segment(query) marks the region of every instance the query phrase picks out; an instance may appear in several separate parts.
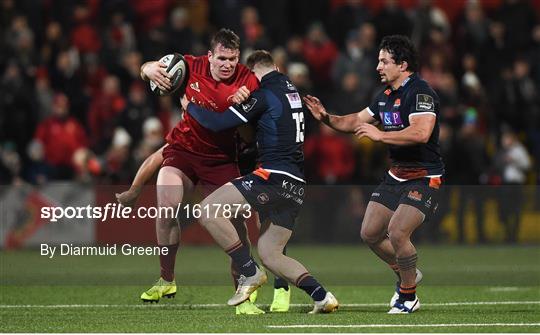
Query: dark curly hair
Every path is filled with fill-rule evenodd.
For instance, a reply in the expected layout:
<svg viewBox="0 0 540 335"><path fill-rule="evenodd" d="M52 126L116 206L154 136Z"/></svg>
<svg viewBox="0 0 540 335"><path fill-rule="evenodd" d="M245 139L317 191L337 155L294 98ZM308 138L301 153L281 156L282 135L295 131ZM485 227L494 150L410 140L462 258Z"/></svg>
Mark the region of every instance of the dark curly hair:
<svg viewBox="0 0 540 335"><path fill-rule="evenodd" d="M379 49L384 50L391 54L396 64L401 64L406 61L408 65L407 70L413 72L418 71L418 53L415 46L412 42L407 36L401 35L391 35L383 38L380 44Z"/></svg>

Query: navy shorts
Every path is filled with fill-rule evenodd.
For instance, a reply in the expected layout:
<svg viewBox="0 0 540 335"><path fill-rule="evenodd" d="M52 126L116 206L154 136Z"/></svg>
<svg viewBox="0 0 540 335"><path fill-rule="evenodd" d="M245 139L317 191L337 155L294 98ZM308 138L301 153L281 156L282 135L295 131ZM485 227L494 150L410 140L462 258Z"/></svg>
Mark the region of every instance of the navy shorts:
<svg viewBox="0 0 540 335"><path fill-rule="evenodd" d="M441 177L430 178L426 177L399 182L386 173L384 180L375 190L372 194L370 200L381 204L393 211L395 211L400 204L406 204L414 207L421 211L426 216L424 221L428 221L433 214L437 209L441 183Z"/></svg>
<svg viewBox="0 0 540 335"><path fill-rule="evenodd" d="M293 230L296 218L304 201L306 184L303 182L280 173L272 173L260 168L245 176L232 180L231 183L239 190L250 205L258 212L261 224L269 222L288 229Z"/></svg>

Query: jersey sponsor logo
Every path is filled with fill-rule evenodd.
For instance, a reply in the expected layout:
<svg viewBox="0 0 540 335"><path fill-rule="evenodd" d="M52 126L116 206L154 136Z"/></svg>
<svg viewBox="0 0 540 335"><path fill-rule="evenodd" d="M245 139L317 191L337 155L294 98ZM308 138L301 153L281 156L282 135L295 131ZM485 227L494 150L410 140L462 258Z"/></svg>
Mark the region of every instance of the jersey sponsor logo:
<svg viewBox="0 0 540 335"><path fill-rule="evenodd" d="M416 111L429 111L433 112L434 110L434 100L432 96L425 94L417 94L416 97Z"/></svg>
<svg viewBox="0 0 540 335"><path fill-rule="evenodd" d="M374 192L373 194L372 192L372 197L380 197L380 193L376 192Z"/></svg>
<svg viewBox="0 0 540 335"><path fill-rule="evenodd" d="M302 108L302 101L299 94L296 91L295 93L291 93L285 94L288 100L291 107L292 108Z"/></svg>
<svg viewBox="0 0 540 335"><path fill-rule="evenodd" d="M256 98L250 97L250 99L240 105L244 113L247 113L253 109L258 100Z"/></svg>
<svg viewBox="0 0 540 335"><path fill-rule="evenodd" d="M378 105L381 106L385 106L386 104L386 102L378 102Z"/></svg>
<svg viewBox="0 0 540 335"><path fill-rule="evenodd" d="M417 201L421 201L422 199L422 194L415 190L409 192L407 197L411 199L412 200Z"/></svg>
<svg viewBox="0 0 540 335"><path fill-rule="evenodd" d="M200 93L200 90L199 83L197 82L193 83L191 83L190 86L190 88Z"/></svg>
<svg viewBox="0 0 540 335"><path fill-rule="evenodd" d="M290 182L283 180L282 183L282 189L284 189L288 192L292 193L294 195L303 196L305 193L304 187L301 185L294 184L291 182Z"/></svg>
<svg viewBox="0 0 540 335"><path fill-rule="evenodd" d="M383 124L386 126L399 126L403 124L401 117L399 112L384 112L379 116L381 116L381 120L383 120Z"/></svg>

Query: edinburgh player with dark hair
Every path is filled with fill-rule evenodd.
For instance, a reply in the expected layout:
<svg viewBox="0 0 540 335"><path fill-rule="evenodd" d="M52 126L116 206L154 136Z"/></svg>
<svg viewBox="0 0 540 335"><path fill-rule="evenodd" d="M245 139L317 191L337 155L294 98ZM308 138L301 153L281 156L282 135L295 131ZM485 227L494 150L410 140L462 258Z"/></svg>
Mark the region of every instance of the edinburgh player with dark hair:
<svg viewBox="0 0 540 335"><path fill-rule="evenodd" d="M326 291L300 262L283 254L283 250L291 236L296 218L304 200L305 184L303 171L304 109L301 98L296 88L285 75L279 73L270 54L266 51L258 50L248 57L247 63L260 81L260 88L251 94L244 102L232 106L222 114L211 113L184 98L182 102L184 109L203 126L213 131L220 131L253 121L256 125L256 137L258 149L258 169L223 186L204 199L200 206L206 211L199 221L230 257L242 275L235 295L228 301L228 305L237 305L248 299L251 293L266 282L266 274L258 266L249 253L249 248L242 243L225 210L226 206L239 206L242 212L247 206L252 208L258 212L261 220L261 233L258 243L258 252L263 265L277 276L284 278L309 294L315 303L311 313L329 313L338 309L338 302L332 293Z"/></svg>
<svg viewBox="0 0 540 335"><path fill-rule="evenodd" d="M398 277L396 292L391 300L389 314L413 313L421 306L416 293L416 285L423 276L417 269L417 251L410 239L411 235L423 222L428 220L435 210L444 167L439 148L439 98L430 86L417 73L418 69L417 52L409 38L399 35L386 36L382 40L376 69L381 77L381 83L388 85L373 101L370 105L359 112L343 116L329 115L317 97L309 96L304 98L306 105L316 119L339 131L353 133L360 138L366 137L372 140L388 144L392 163L382 182L372 194L361 228L361 236L377 256L387 263L394 270ZM382 131L372 124L380 123Z"/></svg>

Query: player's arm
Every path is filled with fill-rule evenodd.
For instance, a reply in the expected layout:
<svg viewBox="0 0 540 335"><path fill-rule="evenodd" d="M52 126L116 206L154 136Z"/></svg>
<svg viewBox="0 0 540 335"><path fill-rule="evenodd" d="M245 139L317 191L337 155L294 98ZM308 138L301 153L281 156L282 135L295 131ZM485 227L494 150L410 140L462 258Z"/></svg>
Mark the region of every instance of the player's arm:
<svg viewBox="0 0 540 335"><path fill-rule="evenodd" d="M379 141L388 144L402 146L424 144L428 142L434 127L436 120L436 116L433 114L411 114L409 119L410 123L410 126L402 130L398 131L385 132L380 130L371 124L362 124L355 130L355 134L360 138L367 137L375 141Z"/></svg>
<svg viewBox="0 0 540 335"><path fill-rule="evenodd" d="M356 128L365 123L374 123L376 120L369 111L369 109L365 108L359 112L342 116L333 115L328 113L318 98L310 95L307 95L304 99L305 104L315 118L336 130L344 132L354 132Z"/></svg>
<svg viewBox="0 0 540 335"><path fill-rule="evenodd" d="M428 142L434 128L436 121L436 110L438 110L438 101L431 90L420 88L415 93L409 95L411 100L415 102L410 104L408 112L409 126L399 131L384 132L371 125L365 124L361 125L355 130L355 134L361 138L366 137L370 138L375 141L380 141L388 144L402 146L424 144ZM373 109L376 107L375 102L371 108Z"/></svg>
<svg viewBox="0 0 540 335"><path fill-rule="evenodd" d="M131 207L134 205L142 190L142 187L149 181L159 168L162 164L163 160L162 152L166 145L165 145L146 158L139 168L129 190L116 195L118 202L127 207Z"/></svg>
<svg viewBox="0 0 540 335"><path fill-rule="evenodd" d="M140 77L145 81L152 81L157 84L158 88L162 90L170 90L171 86L170 78L173 77L166 71L168 66L158 61L150 61L145 63L141 66L140 73Z"/></svg>
<svg viewBox="0 0 540 335"><path fill-rule="evenodd" d="M188 102L184 96L182 99L182 105L189 114L193 117L204 127L216 132L235 127L247 123L265 109L263 100L264 100L258 92L254 92L247 100L240 104L236 104L230 107L222 113L217 113L203 108L191 102Z"/></svg>

